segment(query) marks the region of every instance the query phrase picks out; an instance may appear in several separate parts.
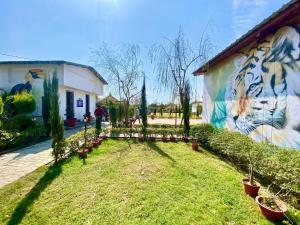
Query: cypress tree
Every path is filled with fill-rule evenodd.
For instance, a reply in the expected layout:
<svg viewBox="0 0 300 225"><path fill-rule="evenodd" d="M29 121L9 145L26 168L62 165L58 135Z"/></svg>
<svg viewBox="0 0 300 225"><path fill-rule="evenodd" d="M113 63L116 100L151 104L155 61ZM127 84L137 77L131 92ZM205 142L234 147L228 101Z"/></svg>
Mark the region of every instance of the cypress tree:
<svg viewBox="0 0 300 225"><path fill-rule="evenodd" d="M49 79L47 78L45 78L43 82L44 95L42 99L42 109L43 121L44 127L46 130L46 135L49 136L51 131L50 120L50 99L51 87L51 83Z"/></svg>
<svg viewBox="0 0 300 225"><path fill-rule="evenodd" d="M53 138L52 145L53 150L52 154L54 155L55 161L56 162L57 162L64 152L64 143L65 145L64 138L64 125L59 113L59 101L58 84L58 80L56 72L56 70L53 75L51 86L50 105L50 118L52 134L52 140Z"/></svg>
<svg viewBox="0 0 300 225"><path fill-rule="evenodd" d="M189 135L190 127L189 119L190 115L189 109L190 99L190 86L188 82L185 85L184 97L183 108L183 112L184 128L184 133L187 135Z"/></svg>
<svg viewBox="0 0 300 225"><path fill-rule="evenodd" d="M146 93L145 78L144 76L143 87L142 85L141 96L141 101L140 110L142 121L142 131L144 136L148 135L147 134L147 108Z"/></svg>
<svg viewBox="0 0 300 225"><path fill-rule="evenodd" d="M4 109L4 106L1 95L0 98L0 116L2 114Z"/></svg>

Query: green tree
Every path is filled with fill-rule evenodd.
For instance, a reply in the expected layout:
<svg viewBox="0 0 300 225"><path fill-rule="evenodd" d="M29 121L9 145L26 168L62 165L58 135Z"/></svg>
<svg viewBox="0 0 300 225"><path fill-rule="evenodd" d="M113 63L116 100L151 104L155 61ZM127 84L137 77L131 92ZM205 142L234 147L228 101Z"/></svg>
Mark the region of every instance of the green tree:
<svg viewBox="0 0 300 225"><path fill-rule="evenodd" d="M108 108L109 110L110 119L112 126L112 127L116 127L117 123L117 109L115 105L114 104L110 104Z"/></svg>
<svg viewBox="0 0 300 225"><path fill-rule="evenodd" d="M189 82L186 82L185 87L184 96L183 109L183 113L184 129L184 133L187 135L189 135L190 127L189 119L190 117L189 107L190 103L190 87Z"/></svg>
<svg viewBox="0 0 300 225"><path fill-rule="evenodd" d="M162 103L160 105L160 112L162 118L163 116L163 107L164 107Z"/></svg>
<svg viewBox="0 0 300 225"><path fill-rule="evenodd" d="M53 141L52 142L53 154L55 159L55 163L57 163L64 152L65 141L64 138L64 127L63 122L59 113L59 105L58 80L56 72L56 70L53 75L51 86L50 105L50 122L52 133L52 137Z"/></svg>
<svg viewBox="0 0 300 225"><path fill-rule="evenodd" d="M23 92L15 94L13 97L13 104L17 114L23 114L32 113L36 108L36 102L31 93L26 92L28 91L23 91Z"/></svg>
<svg viewBox="0 0 300 225"><path fill-rule="evenodd" d="M46 130L46 135L49 136L51 132L50 119L50 103L51 87L51 83L49 79L47 77L45 80L44 78L43 87L44 95L42 99L42 111L44 127Z"/></svg>
<svg viewBox="0 0 300 225"><path fill-rule="evenodd" d="M2 114L4 109L4 106L1 95L0 98L0 116Z"/></svg>
<svg viewBox="0 0 300 225"><path fill-rule="evenodd" d="M142 85L141 96L141 101L140 110L142 121L142 131L144 136L148 135L147 134L147 108L146 93L145 78L144 76L143 87Z"/></svg>

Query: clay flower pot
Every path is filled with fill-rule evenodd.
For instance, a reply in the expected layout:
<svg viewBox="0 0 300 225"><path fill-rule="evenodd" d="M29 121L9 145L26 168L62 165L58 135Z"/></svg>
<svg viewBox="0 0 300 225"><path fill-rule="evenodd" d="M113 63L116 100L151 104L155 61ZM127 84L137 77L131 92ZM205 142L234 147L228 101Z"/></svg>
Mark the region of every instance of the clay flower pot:
<svg viewBox="0 0 300 225"><path fill-rule="evenodd" d="M154 137L149 137L149 141L154 142L156 141L156 138Z"/></svg>
<svg viewBox="0 0 300 225"><path fill-rule="evenodd" d="M100 137L104 140L105 140L109 137L105 134Z"/></svg>
<svg viewBox="0 0 300 225"><path fill-rule="evenodd" d="M166 137L162 137L162 141L164 142L168 142L168 138Z"/></svg>
<svg viewBox="0 0 300 225"><path fill-rule="evenodd" d="M182 141L184 141L186 143L190 142L189 141L188 137L182 137Z"/></svg>
<svg viewBox="0 0 300 225"><path fill-rule="evenodd" d="M172 142L176 142L176 138L174 136L170 136L170 141Z"/></svg>
<svg viewBox="0 0 300 225"><path fill-rule="evenodd" d="M82 151L78 151L78 154L79 158L86 158L87 156L85 151L83 149Z"/></svg>
<svg viewBox="0 0 300 225"><path fill-rule="evenodd" d="M242 181L243 186L244 188L244 192L254 198L258 195L258 192L260 188L260 184L257 182L255 182L255 185L251 185L248 178L244 178Z"/></svg>
<svg viewBox="0 0 300 225"><path fill-rule="evenodd" d="M92 144L93 148L97 148L99 144L99 140L97 139L93 141Z"/></svg>
<svg viewBox="0 0 300 225"><path fill-rule="evenodd" d="M145 137L143 136L139 136L138 139L139 142L144 142L145 141Z"/></svg>
<svg viewBox="0 0 300 225"><path fill-rule="evenodd" d="M193 143L192 144L192 149L195 151L199 151L199 144L195 142Z"/></svg>
<svg viewBox="0 0 300 225"><path fill-rule="evenodd" d="M276 207L271 207L267 205L265 205L263 201L264 197L260 196L257 196L256 198L256 202L258 205L262 213L268 220L275 221L283 219L284 215L287 211L288 209L286 205L280 201L272 198L267 198L270 200L274 203Z"/></svg>

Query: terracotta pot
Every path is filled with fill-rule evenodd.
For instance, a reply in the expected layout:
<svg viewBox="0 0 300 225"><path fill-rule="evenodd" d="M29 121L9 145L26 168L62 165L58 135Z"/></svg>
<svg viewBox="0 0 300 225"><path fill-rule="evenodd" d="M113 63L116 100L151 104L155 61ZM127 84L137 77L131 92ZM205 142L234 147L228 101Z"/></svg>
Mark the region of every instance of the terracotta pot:
<svg viewBox="0 0 300 225"><path fill-rule="evenodd" d="M287 211L288 210L287 206L283 203L275 199L274 201L280 209L281 210L274 210L268 207L262 203L263 197L261 196L257 196L256 198L256 202L258 205L262 213L268 220L275 221L283 219L284 215Z"/></svg>
<svg viewBox="0 0 300 225"><path fill-rule="evenodd" d="M156 141L156 138L154 137L149 137L149 141L154 142Z"/></svg>
<svg viewBox="0 0 300 225"><path fill-rule="evenodd" d="M155 117L154 115L153 115L150 116L153 121Z"/></svg>
<svg viewBox="0 0 300 225"><path fill-rule="evenodd" d="M82 151L79 151L78 154L79 158L86 158L86 153L83 149Z"/></svg>
<svg viewBox="0 0 300 225"><path fill-rule="evenodd" d="M104 140L105 140L109 137L105 134L100 137Z"/></svg>
<svg viewBox="0 0 300 225"><path fill-rule="evenodd" d="M139 142L144 142L145 140L146 139L142 136L139 136L138 139Z"/></svg>
<svg viewBox="0 0 300 225"><path fill-rule="evenodd" d="M98 139L97 141L96 139L92 144L94 148L98 147L99 143Z"/></svg>
<svg viewBox="0 0 300 225"><path fill-rule="evenodd" d="M166 137L162 137L162 141L164 142L168 142L168 138Z"/></svg>
<svg viewBox="0 0 300 225"><path fill-rule="evenodd" d="M68 127L74 127L76 124L76 118L69 118L68 117L67 122Z"/></svg>
<svg viewBox="0 0 300 225"><path fill-rule="evenodd" d="M257 182L254 183L257 185L251 185L248 178L244 178L242 181L243 186L244 188L244 192L254 198L255 197L258 195L258 192L260 188L260 184Z"/></svg>
<svg viewBox="0 0 300 225"><path fill-rule="evenodd" d="M194 142L193 144L192 142L192 149L195 151L199 151L199 144Z"/></svg>
<svg viewBox="0 0 300 225"><path fill-rule="evenodd" d="M184 141L186 143L190 142L189 141L188 137L182 137L182 141Z"/></svg>
<svg viewBox="0 0 300 225"><path fill-rule="evenodd" d="M176 138L173 136L171 136L170 139L171 142L176 142Z"/></svg>

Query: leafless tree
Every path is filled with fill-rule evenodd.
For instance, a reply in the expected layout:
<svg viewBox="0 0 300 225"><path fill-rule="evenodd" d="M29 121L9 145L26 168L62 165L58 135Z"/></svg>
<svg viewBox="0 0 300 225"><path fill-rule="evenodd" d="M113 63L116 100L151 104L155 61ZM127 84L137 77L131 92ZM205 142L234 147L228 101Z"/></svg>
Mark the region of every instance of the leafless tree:
<svg viewBox="0 0 300 225"><path fill-rule="evenodd" d="M179 95L181 107L183 105L184 97L184 88L186 83L188 79L189 72L193 72L191 70L203 63L208 59L208 55L212 52L212 47L211 40L204 31L197 46L193 46L189 40L185 38L183 31L180 28L178 33L174 40L168 39L170 38L165 38L159 43L154 44L149 53L151 59L151 63L155 65L155 71L158 76L162 88L168 88L172 91L173 95Z"/></svg>
<svg viewBox="0 0 300 225"><path fill-rule="evenodd" d="M135 98L139 93L140 88L138 88L139 80L143 75L144 73L142 69L142 62L140 58L140 49L138 45L130 44L126 44L118 48L110 48L107 44L103 43L96 51L93 51L93 56L95 63L101 72L102 71L104 75L105 73L110 83L110 87L119 95L120 100L124 100L125 112L125 120L126 126L128 125L129 113L129 108L130 104Z"/></svg>

